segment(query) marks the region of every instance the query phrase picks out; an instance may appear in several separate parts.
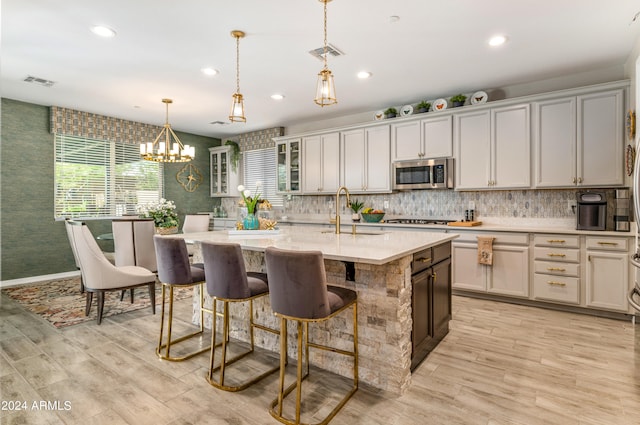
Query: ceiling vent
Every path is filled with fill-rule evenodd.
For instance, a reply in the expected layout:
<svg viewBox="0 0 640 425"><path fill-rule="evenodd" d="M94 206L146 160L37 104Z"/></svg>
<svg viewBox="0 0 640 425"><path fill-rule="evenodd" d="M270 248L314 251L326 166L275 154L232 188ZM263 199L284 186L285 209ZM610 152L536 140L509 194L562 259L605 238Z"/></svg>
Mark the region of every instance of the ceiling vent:
<svg viewBox="0 0 640 425"><path fill-rule="evenodd" d="M221 121L217 120L219 121L214 121L209 123L212 125L227 125L231 124L229 122L225 122Z"/></svg>
<svg viewBox="0 0 640 425"><path fill-rule="evenodd" d="M337 57L342 56L345 54L344 53L331 44L327 44L327 56L330 57ZM324 60L324 47L320 47L313 50L309 51L310 54L315 57L322 61Z"/></svg>
<svg viewBox="0 0 640 425"><path fill-rule="evenodd" d="M38 84L43 86L46 87L50 87L54 85L55 83L54 81L32 76L27 76L23 81L30 83Z"/></svg>

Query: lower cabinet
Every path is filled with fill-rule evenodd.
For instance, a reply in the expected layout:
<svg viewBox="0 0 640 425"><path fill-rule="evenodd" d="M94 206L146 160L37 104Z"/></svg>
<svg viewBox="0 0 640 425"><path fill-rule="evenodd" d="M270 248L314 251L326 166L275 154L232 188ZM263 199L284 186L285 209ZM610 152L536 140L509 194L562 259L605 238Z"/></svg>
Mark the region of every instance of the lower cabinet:
<svg viewBox="0 0 640 425"><path fill-rule="evenodd" d="M533 287L533 298L537 300L579 305L580 301L580 243L579 236L569 235L539 234L534 236L534 264Z"/></svg>
<svg viewBox="0 0 640 425"><path fill-rule="evenodd" d="M629 239L617 238L610 238L586 237L586 253L587 257L586 270L586 306L596 308L626 312L628 309L627 294L629 290L629 262L628 245Z"/></svg>
<svg viewBox="0 0 640 425"><path fill-rule="evenodd" d="M528 234L518 234L506 233L502 234L468 233L464 232L459 238L455 240L452 247L453 269L452 288L457 289L490 293L518 297L529 297L529 259ZM477 236L494 236L493 247L493 265L478 264L478 251Z"/></svg>

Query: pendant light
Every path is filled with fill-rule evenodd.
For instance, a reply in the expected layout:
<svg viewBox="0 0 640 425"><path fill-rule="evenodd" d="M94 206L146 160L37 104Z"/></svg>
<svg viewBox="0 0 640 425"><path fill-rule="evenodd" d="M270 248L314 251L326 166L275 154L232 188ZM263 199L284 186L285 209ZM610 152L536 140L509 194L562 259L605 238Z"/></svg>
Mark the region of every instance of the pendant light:
<svg viewBox="0 0 640 425"><path fill-rule="evenodd" d="M170 99L161 99L166 106L166 121L163 128L160 133L153 142L143 143L140 146L140 154L142 159L157 162L187 162L192 160L195 156L195 147L183 144L171 128L168 118L168 111L169 105L173 101Z"/></svg>
<svg viewBox="0 0 640 425"><path fill-rule="evenodd" d="M246 122L246 119L244 111L244 106L243 97L240 92L239 83L239 40L245 36L245 32L237 30L232 30L231 34L236 40L236 92L232 96L233 99L229 119L232 122Z"/></svg>
<svg viewBox="0 0 640 425"><path fill-rule="evenodd" d="M318 75L317 88L314 102L322 107L332 105L337 103L334 80L333 76L327 65L328 48L327 43L327 3L333 0L318 0L324 4L324 51L323 55L324 59L324 66Z"/></svg>

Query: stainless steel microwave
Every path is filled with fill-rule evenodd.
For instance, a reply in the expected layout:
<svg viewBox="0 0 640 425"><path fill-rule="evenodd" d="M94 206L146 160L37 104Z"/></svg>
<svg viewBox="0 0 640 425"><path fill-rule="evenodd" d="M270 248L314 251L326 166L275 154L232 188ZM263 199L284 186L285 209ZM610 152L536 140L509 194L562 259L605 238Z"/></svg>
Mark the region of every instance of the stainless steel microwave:
<svg viewBox="0 0 640 425"><path fill-rule="evenodd" d="M444 158L440 159L429 159L413 161L402 161L393 163L393 190L399 190L426 189L450 189L454 188L454 162L452 158Z"/></svg>

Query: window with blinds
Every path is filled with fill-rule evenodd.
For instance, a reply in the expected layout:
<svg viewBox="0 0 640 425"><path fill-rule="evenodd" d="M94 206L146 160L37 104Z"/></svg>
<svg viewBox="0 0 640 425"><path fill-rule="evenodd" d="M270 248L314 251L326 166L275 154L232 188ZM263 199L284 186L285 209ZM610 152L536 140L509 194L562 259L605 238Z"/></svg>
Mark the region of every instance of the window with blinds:
<svg viewBox="0 0 640 425"><path fill-rule="evenodd" d="M252 194L255 190L257 181L262 181L261 198L266 199L274 206L283 206L283 201L282 197L276 194L277 185L276 178L276 147L272 148L247 151L243 152L243 165L244 171L243 180L245 188L250 190Z"/></svg>
<svg viewBox="0 0 640 425"><path fill-rule="evenodd" d="M161 163L141 160L138 145L112 142L60 135L55 135L55 205L54 212L55 218L104 218L136 213L136 205L159 201L163 193L163 168Z"/></svg>

